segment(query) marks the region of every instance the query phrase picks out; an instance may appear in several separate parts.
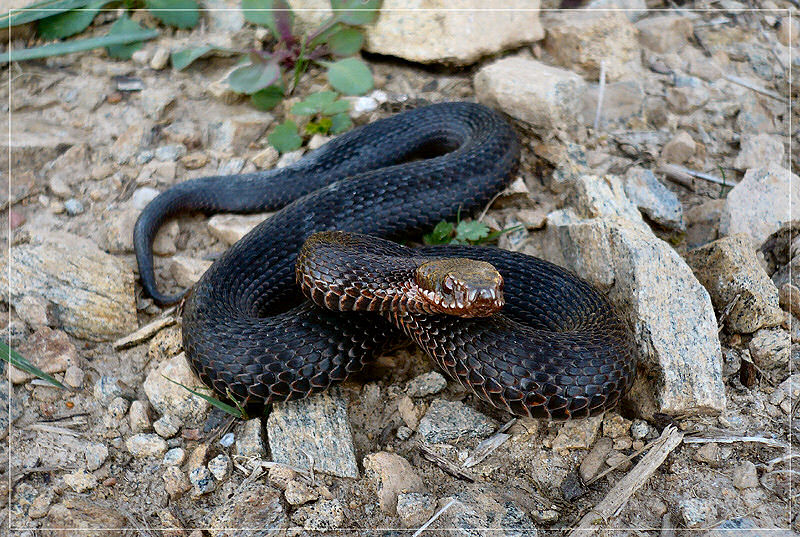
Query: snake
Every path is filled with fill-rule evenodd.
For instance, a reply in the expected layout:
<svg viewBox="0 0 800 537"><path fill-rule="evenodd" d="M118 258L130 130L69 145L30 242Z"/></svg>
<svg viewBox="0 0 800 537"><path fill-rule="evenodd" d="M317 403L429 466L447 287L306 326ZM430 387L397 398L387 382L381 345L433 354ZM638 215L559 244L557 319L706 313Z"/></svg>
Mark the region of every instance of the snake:
<svg viewBox="0 0 800 537"><path fill-rule="evenodd" d="M412 339L447 375L490 406L521 416L559 420L595 415L614 407L632 384L638 352L629 325L600 291L565 268L532 256L495 247L454 244L411 248L398 243L430 230L435 224L480 210L509 185L519 169L521 146L515 130L501 113L475 102L445 102L412 109L356 128L334 138L287 167L235 175L201 177L176 184L159 194L145 207L134 225L134 247L143 291L161 306L184 300L181 331L185 355L193 372L219 395L250 408L306 398L350 377L404 340ZM167 295L157 289L152 243L161 224L181 213L257 212L276 211L217 258L194 286L180 295Z"/></svg>

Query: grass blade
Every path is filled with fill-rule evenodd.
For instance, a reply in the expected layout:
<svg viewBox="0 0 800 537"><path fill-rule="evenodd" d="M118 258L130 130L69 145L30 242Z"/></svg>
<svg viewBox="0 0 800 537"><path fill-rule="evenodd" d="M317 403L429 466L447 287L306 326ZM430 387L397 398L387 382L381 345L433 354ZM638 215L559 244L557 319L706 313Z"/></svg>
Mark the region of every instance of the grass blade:
<svg viewBox="0 0 800 537"><path fill-rule="evenodd" d="M183 384L168 377L163 376L169 381L180 386L194 395L203 399L212 405L235 417L242 419L249 419L241 408L241 407L238 408L225 403L211 396L195 390L184 385Z"/></svg>
<svg viewBox="0 0 800 537"><path fill-rule="evenodd" d="M12 348L4 341L0 341L0 358L19 369L35 376L59 388L68 390L68 388L52 376L42 371L36 367L29 361Z"/></svg>
<svg viewBox="0 0 800 537"><path fill-rule="evenodd" d="M13 15L10 11L0 15L0 27L16 26L37 20L49 17L75 9L85 7L95 0L46 0L44 1L35 3L20 9L13 9Z"/></svg>
<svg viewBox="0 0 800 537"><path fill-rule="evenodd" d="M5 63L50 57L115 45L127 44L154 38L160 34L154 29L148 29L140 32L131 32L85 39L54 43L38 47L11 51L0 55L0 64Z"/></svg>

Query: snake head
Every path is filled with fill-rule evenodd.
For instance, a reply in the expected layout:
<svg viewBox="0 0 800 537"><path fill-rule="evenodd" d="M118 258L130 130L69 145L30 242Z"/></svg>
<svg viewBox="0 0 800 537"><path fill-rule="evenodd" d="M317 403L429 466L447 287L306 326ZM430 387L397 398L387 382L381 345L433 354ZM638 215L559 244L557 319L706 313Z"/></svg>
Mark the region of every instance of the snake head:
<svg viewBox="0 0 800 537"><path fill-rule="evenodd" d="M431 313L440 313L463 317L483 317L491 315L503 307L504 303L503 292L503 278L491 263L463 258L443 258L424 262L416 269L415 278L422 300L429 306Z"/></svg>

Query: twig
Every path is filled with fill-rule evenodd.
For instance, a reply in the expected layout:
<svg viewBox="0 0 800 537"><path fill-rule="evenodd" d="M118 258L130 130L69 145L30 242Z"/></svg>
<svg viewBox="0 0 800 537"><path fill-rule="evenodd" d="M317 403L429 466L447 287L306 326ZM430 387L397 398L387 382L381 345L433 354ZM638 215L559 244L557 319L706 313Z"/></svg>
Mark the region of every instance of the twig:
<svg viewBox="0 0 800 537"><path fill-rule="evenodd" d="M788 105L788 100L779 94L756 85L750 81L734 75L725 75L726 80L756 92L777 100Z"/></svg>
<svg viewBox="0 0 800 537"><path fill-rule="evenodd" d="M746 436L735 437L729 436L727 437L717 437L713 438L703 437L688 437L684 439L684 443L688 444L699 443L726 443L726 444L742 442L748 442L759 443L778 448L786 449L790 448L789 444L776 440L762 437Z"/></svg>
<svg viewBox="0 0 800 537"><path fill-rule="evenodd" d="M430 449L428 446L421 442L417 442L417 448L424 458L437 465L444 471L449 474L460 479L463 479L469 482L474 482L475 479L472 475L448 460L442 457Z"/></svg>
<svg viewBox="0 0 800 537"><path fill-rule="evenodd" d="M413 537L419 537L435 520L455 503L457 500L453 498L443 507L437 512L424 524L411 536Z"/></svg>
<svg viewBox="0 0 800 537"><path fill-rule="evenodd" d="M596 134L598 130L602 113L602 107L603 101L606 82L606 68L605 61L601 60L599 80L598 99L596 111L596 115L594 121L593 128Z"/></svg>
<svg viewBox="0 0 800 537"><path fill-rule="evenodd" d="M112 346L116 350L118 350L136 345L150 338L162 329L175 323L176 319L172 314L177 309L174 306L164 311L161 317L145 325L131 333L113 342Z"/></svg>
<svg viewBox="0 0 800 537"><path fill-rule="evenodd" d="M657 171L663 173L672 179L694 190L693 178L697 178L725 186L735 186L737 183L732 183L718 177L702 172L697 171L675 164L663 163L658 167Z"/></svg>
<svg viewBox="0 0 800 537"><path fill-rule="evenodd" d="M722 313L718 322L718 334L722 331L729 316L734 307L737 305L741 297L741 293L737 293L733 300L727 305Z"/></svg>
<svg viewBox="0 0 800 537"><path fill-rule="evenodd" d="M41 423L34 423L27 426L24 429L56 434L72 436L78 438L85 436L81 433L79 433L67 428L54 426Z"/></svg>
<svg viewBox="0 0 800 537"><path fill-rule="evenodd" d="M592 484L601 479L610 473L618 469L627 463L633 463L633 459L652 448L655 445L661 441L660 437L650 442L638 450L631 454L626 456L626 459L621 459L620 462L615 465L610 467L584 483L587 487Z"/></svg>
<svg viewBox="0 0 800 537"><path fill-rule="evenodd" d="M660 466L671 452L682 442L684 434L673 427L668 425L663 431L656 446L642 458L640 462L612 488L603 500L599 503L581 519L575 529L570 533L568 537L588 537L598 532L601 528L600 523L612 517L626 504L628 500L649 478Z"/></svg>
<svg viewBox="0 0 800 537"><path fill-rule="evenodd" d="M487 458L490 454L512 436L504 433L518 420L514 418L502 426L495 434L479 443L479 444L466 460L463 465L464 468L470 468Z"/></svg>

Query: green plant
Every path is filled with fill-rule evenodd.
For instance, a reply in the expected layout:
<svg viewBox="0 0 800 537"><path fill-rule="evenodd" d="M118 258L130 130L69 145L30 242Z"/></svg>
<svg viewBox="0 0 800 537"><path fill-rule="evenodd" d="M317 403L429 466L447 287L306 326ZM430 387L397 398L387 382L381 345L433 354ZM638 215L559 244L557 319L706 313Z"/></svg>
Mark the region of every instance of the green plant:
<svg viewBox="0 0 800 537"><path fill-rule="evenodd" d="M6 342L0 340L0 358L6 362L49 383L54 386L63 389L69 389L49 374L45 373L36 367L28 360L22 356L15 350L9 346Z"/></svg>
<svg viewBox="0 0 800 537"><path fill-rule="evenodd" d="M238 401L234 398L230 392L228 394L228 398L233 402L235 406L230 405L212 396L188 387L181 383L166 376L161 375L167 380L183 388L194 395L206 401L210 404L237 418L248 420L250 418ZM210 389L202 385L199 389L210 391Z"/></svg>
<svg viewBox="0 0 800 537"><path fill-rule="evenodd" d="M10 27L35 22L38 36L46 40L59 40L78 34L88 28L99 11L105 7L123 7L129 10L144 7L165 24L181 28L192 28L200 20L197 0L45 0L0 16L0 27ZM126 59L143 46L143 42L159 35L157 30L143 27L128 17L126 13L115 22L105 36L76 40L68 42L58 42L28 49L9 51L0 55L0 63L36 59L105 47L113 58Z"/></svg>
<svg viewBox="0 0 800 537"><path fill-rule="evenodd" d="M455 223L444 221L439 222L430 233L423 236L423 243L430 245L453 244L471 244L473 245L484 244L495 240L503 234L512 232L523 228L524 226L518 225L500 230L492 231L490 227L481 221L465 221L460 219L460 210Z"/></svg>
<svg viewBox="0 0 800 537"><path fill-rule="evenodd" d="M349 102L340 98L335 91L322 91L310 95L304 100L293 105L290 111L293 115L310 117L304 129L306 135L321 134L338 134L349 130L352 126L352 122L347 112L349 108ZM298 132L298 125L292 120L287 120L278 125L268 137L269 142L280 152L286 152L298 149L302 144L303 138Z"/></svg>

